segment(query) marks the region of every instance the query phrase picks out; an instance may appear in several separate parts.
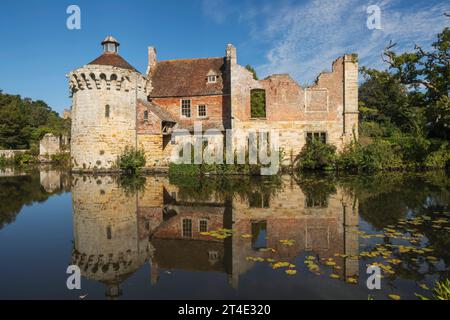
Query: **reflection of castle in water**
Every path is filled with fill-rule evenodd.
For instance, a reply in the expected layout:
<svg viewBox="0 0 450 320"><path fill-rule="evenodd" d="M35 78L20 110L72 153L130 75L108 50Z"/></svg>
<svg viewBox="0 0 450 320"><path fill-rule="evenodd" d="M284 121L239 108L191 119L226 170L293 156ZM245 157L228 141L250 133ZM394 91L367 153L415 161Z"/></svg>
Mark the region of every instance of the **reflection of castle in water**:
<svg viewBox="0 0 450 320"><path fill-rule="evenodd" d="M240 275L251 269L254 264L247 257L273 258L278 261L291 261L302 252L308 251L322 258L333 257L340 267L340 276L344 278L358 274L358 261L353 258L335 258L335 253L358 254L358 235L350 229L357 229L358 219L357 202L338 187L332 194L321 196L305 191L289 177L283 179L283 189L272 195L255 192L247 197L237 196L223 200L213 197L200 201L193 199L180 199L178 187L169 183L166 177L147 177L145 190L131 194L119 187L112 177L88 177L76 176L73 180L74 240L73 263L81 267L83 276L104 283L107 288L107 296L113 298L121 295L120 284L148 261L151 267L150 283L157 283L160 269L179 269L191 271L213 271L227 273L231 287L237 287ZM203 236L201 232L217 230L221 228L234 229L233 237L220 239ZM283 246L279 240L294 239L294 246ZM274 248L276 253L263 250L263 248ZM250 233L254 237L241 237Z"/></svg>

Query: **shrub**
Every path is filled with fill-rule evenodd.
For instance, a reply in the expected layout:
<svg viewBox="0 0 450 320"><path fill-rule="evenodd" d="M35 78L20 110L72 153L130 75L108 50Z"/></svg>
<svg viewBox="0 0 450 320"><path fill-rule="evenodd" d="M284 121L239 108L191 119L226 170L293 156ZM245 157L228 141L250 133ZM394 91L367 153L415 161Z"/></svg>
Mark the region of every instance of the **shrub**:
<svg viewBox="0 0 450 320"><path fill-rule="evenodd" d="M431 152L426 158L424 162L424 166L428 168L445 168L449 166L450 166L450 149L447 144L443 144L440 148L440 149L434 152Z"/></svg>
<svg viewBox="0 0 450 320"><path fill-rule="evenodd" d="M61 164L66 163L68 163L70 159L70 154L68 153L57 153L59 154L55 154L51 155L51 161L55 163Z"/></svg>
<svg viewBox="0 0 450 320"><path fill-rule="evenodd" d="M397 169L403 166L401 154L388 142L383 140L374 140L374 142L368 145L364 146L357 142L351 144L346 146L338 158L338 169L343 170L371 171L384 170Z"/></svg>
<svg viewBox="0 0 450 320"><path fill-rule="evenodd" d="M141 168L145 166L146 162L144 150L138 150L132 147L127 146L121 155L117 158L117 167L124 171L128 173L134 173L138 172Z"/></svg>
<svg viewBox="0 0 450 320"><path fill-rule="evenodd" d="M30 164L38 162L38 161L37 157L32 155L31 153L26 152L24 153L16 153L14 156L14 162L16 165L21 166Z"/></svg>
<svg viewBox="0 0 450 320"><path fill-rule="evenodd" d="M322 170L329 170L335 168L336 158L336 150L335 146L324 143L318 140L314 140L309 142L305 145L295 161L296 165L299 169Z"/></svg>

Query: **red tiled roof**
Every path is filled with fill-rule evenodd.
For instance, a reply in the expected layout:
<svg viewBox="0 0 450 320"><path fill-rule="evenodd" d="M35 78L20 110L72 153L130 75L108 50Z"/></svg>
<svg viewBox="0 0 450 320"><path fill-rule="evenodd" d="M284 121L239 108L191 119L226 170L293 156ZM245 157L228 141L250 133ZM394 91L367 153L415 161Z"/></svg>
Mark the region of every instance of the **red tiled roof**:
<svg viewBox="0 0 450 320"><path fill-rule="evenodd" d="M159 106L151 102L145 101L141 99L138 99L138 103L146 107L151 111L158 117L163 121L172 122L176 123L177 122L174 118L170 113Z"/></svg>
<svg viewBox="0 0 450 320"><path fill-rule="evenodd" d="M104 52L103 54L88 64L89 65L105 65L112 66L116 67L136 71L138 71L132 66L124 59L119 55L115 53Z"/></svg>
<svg viewBox="0 0 450 320"><path fill-rule="evenodd" d="M212 95L225 94L229 93L228 74L226 71L226 58L203 58L201 59L175 60L163 61L157 62L156 67L151 71L150 76L153 89L149 96L152 97L182 97L204 95ZM212 70L218 77L216 83L207 83L207 76Z"/></svg>

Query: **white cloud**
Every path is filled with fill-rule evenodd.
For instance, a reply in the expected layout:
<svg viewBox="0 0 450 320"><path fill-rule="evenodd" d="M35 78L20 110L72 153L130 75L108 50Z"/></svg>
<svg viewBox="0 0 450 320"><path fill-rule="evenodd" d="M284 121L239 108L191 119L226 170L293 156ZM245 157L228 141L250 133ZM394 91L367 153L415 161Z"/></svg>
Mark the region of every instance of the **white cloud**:
<svg viewBox="0 0 450 320"><path fill-rule="evenodd" d="M449 19L443 16L444 11L450 12L450 4L444 1L431 4L426 1L420 3L400 0L371 2L358 0L316 0L298 4L290 1L266 3L247 3L245 10L241 10L239 19L251 27L250 40L255 46L260 45L266 48L265 63L256 67L259 74L265 76L274 73L290 73L299 83L312 82L321 71L330 70L332 60L346 53L358 53L362 64L371 67L383 67L381 60L381 53L391 39L397 43L397 50L411 50L416 42L428 46L443 27L449 24ZM381 8L381 18L382 30L369 30L366 25L367 16L366 7L374 4Z"/></svg>

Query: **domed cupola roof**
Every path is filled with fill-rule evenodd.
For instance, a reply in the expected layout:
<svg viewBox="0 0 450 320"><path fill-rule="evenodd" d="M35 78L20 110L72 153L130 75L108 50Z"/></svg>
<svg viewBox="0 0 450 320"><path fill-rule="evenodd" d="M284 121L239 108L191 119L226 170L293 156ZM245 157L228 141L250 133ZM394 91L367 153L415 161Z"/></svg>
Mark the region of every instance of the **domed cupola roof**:
<svg viewBox="0 0 450 320"><path fill-rule="evenodd" d="M112 36L107 36L102 42L103 50L103 54L94 60L87 64L90 65L101 65L112 66L120 68L132 70L138 72L137 70L118 54L119 50L120 43Z"/></svg>

